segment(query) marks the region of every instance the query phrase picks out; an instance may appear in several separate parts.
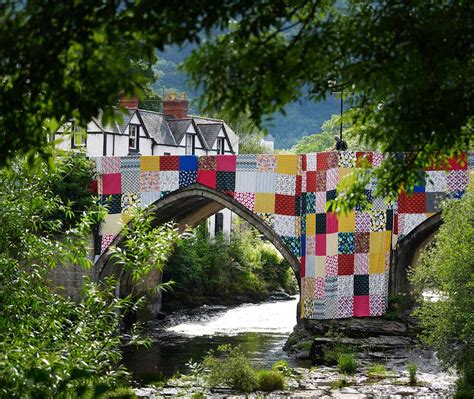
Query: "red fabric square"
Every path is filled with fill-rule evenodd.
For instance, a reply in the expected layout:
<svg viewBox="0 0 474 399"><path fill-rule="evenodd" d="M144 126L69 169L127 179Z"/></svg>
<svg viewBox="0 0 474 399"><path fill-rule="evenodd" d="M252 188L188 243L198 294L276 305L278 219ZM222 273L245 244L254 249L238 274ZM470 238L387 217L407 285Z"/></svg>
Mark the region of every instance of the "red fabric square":
<svg viewBox="0 0 474 399"><path fill-rule="evenodd" d="M121 192L121 174L119 173L116 173L112 174L106 174L102 176L102 194L120 194Z"/></svg>
<svg viewBox="0 0 474 399"><path fill-rule="evenodd" d="M330 153L328 152L320 152L322 153L317 153L317 164L316 169L319 170L325 170L329 169L328 158Z"/></svg>
<svg viewBox="0 0 474 399"><path fill-rule="evenodd" d="M393 234L398 235L398 230L399 230L398 226L399 220L399 215L397 214L396 213L394 217Z"/></svg>
<svg viewBox="0 0 474 399"><path fill-rule="evenodd" d="M306 171L307 167L307 163L306 156L304 153L304 155L300 155L300 156L302 160L302 171Z"/></svg>
<svg viewBox="0 0 474 399"><path fill-rule="evenodd" d="M413 194L400 193L398 200L398 214L407 213L426 213L426 197L425 193L411 193Z"/></svg>
<svg viewBox="0 0 474 399"><path fill-rule="evenodd" d="M354 311L353 316L355 317L359 317L370 316L369 296L354 296L353 313Z"/></svg>
<svg viewBox="0 0 474 399"><path fill-rule="evenodd" d="M236 156L234 155L218 155L217 158L217 171L235 172L236 170Z"/></svg>
<svg viewBox="0 0 474 399"><path fill-rule="evenodd" d="M296 185L295 194L296 196L300 196L302 192L302 177L303 176L299 175L297 176L296 177Z"/></svg>
<svg viewBox="0 0 474 399"><path fill-rule="evenodd" d="M337 233L338 231L338 222L337 213L333 212L328 213L330 212L326 213L326 233Z"/></svg>
<svg viewBox="0 0 474 399"><path fill-rule="evenodd" d="M204 185L215 189L216 187L216 171L208 170L198 170L197 178L197 182Z"/></svg>
<svg viewBox="0 0 474 399"><path fill-rule="evenodd" d="M354 254L339 254L338 257L338 275L350 275L354 274Z"/></svg>
<svg viewBox="0 0 474 399"><path fill-rule="evenodd" d="M316 174L316 191L319 192L326 192L326 171L317 171Z"/></svg>
<svg viewBox="0 0 474 399"><path fill-rule="evenodd" d="M295 197L293 196L287 195L275 194L275 214L287 215L294 216L295 214Z"/></svg>
<svg viewBox="0 0 474 399"><path fill-rule="evenodd" d="M300 266L300 277L303 278L305 277L305 265L306 257L304 256L301 257Z"/></svg>
<svg viewBox="0 0 474 399"><path fill-rule="evenodd" d="M175 171L179 170L179 156L161 156L160 159L160 171Z"/></svg>
<svg viewBox="0 0 474 399"><path fill-rule="evenodd" d="M324 234L316 234L316 239L315 243L316 247L316 256L326 256L326 235Z"/></svg>
<svg viewBox="0 0 474 399"><path fill-rule="evenodd" d="M306 187L306 192L316 192L316 172L314 171L309 171L307 172Z"/></svg>
<svg viewBox="0 0 474 399"><path fill-rule="evenodd" d="M96 180L92 180L88 186L87 190L93 193L94 194L98 194L98 181Z"/></svg>
<svg viewBox="0 0 474 399"><path fill-rule="evenodd" d="M373 162L373 153L371 152L356 152L356 164L357 166L362 165L372 166Z"/></svg>
<svg viewBox="0 0 474 399"><path fill-rule="evenodd" d="M451 157L448 161L450 166L449 165L449 170L467 170L468 168L467 154L464 152L455 157Z"/></svg>

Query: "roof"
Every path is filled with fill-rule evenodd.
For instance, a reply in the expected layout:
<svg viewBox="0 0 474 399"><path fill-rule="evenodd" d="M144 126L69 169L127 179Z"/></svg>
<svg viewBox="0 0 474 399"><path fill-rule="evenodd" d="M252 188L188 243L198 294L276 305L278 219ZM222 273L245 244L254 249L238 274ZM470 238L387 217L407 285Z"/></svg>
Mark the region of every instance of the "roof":
<svg viewBox="0 0 474 399"><path fill-rule="evenodd" d="M269 134L265 136L264 135L263 139L268 142L273 142L275 141L272 135L270 134Z"/></svg>
<svg viewBox="0 0 474 399"><path fill-rule="evenodd" d="M145 128L150 136L157 144L174 146L179 144L179 140L176 140L170 128L169 124L166 120L163 114L157 112L138 109L138 113L145 126Z"/></svg>
<svg viewBox="0 0 474 399"><path fill-rule="evenodd" d="M174 120L167 120L168 125L171 130L178 145L181 142L189 127L192 122L192 119L178 119Z"/></svg>
<svg viewBox="0 0 474 399"><path fill-rule="evenodd" d="M211 150L213 146L221 129L222 129L223 125L222 123L216 124L218 123L200 123L196 125L199 127L199 128L205 140Z"/></svg>

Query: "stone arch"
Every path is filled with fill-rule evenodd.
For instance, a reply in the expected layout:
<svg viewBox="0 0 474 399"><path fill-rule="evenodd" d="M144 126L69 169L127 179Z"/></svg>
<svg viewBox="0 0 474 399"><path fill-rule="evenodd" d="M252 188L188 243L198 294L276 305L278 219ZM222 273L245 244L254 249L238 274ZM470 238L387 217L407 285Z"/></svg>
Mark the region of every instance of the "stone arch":
<svg viewBox="0 0 474 399"><path fill-rule="evenodd" d="M194 227L214 214L225 208L229 209L252 225L267 239L272 243L290 265L300 286L300 262L280 237L276 233L273 228L266 223L257 215L231 197L199 183L195 183L170 193L148 206L148 212L155 214L153 222L155 226L170 221L175 221L182 232L187 226ZM99 258L94 265L96 280L101 281L106 277L119 273L119 285L117 295L122 296L127 295L131 286L131 275L117 269L111 257L110 251L106 250ZM122 233L118 233L111 245L119 246L126 236ZM150 287L160 281L161 275L150 276ZM153 309L150 313L155 314L158 309Z"/></svg>
<svg viewBox="0 0 474 399"><path fill-rule="evenodd" d="M421 223L403 238L399 240L395 248L392 253L392 259L389 278L389 293L392 295L403 295L406 300L405 307L411 307L414 303L414 298L412 294L412 288L408 276L409 270L418 256L420 251L430 243L438 231L443 222L441 212L438 212Z"/></svg>

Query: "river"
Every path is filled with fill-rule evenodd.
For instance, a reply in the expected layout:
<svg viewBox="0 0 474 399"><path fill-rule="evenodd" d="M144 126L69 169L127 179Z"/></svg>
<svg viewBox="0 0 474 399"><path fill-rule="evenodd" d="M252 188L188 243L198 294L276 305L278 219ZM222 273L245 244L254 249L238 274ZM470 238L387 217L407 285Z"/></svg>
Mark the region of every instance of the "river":
<svg viewBox="0 0 474 399"><path fill-rule="evenodd" d="M138 381L158 380L164 377L169 377L177 372L184 373L191 371L188 365L189 360L200 361L209 350L215 349L222 344L240 345L241 349L252 361L257 367L269 367L277 360L286 359L292 367L297 365L296 360L288 356L282 349L296 322L296 313L298 297L292 299L268 302L256 304L245 304L231 308L216 306L203 306L195 310L177 312L168 316L162 321L154 321L149 324L148 333L154 344L149 348L127 349L124 354L124 363Z"/></svg>

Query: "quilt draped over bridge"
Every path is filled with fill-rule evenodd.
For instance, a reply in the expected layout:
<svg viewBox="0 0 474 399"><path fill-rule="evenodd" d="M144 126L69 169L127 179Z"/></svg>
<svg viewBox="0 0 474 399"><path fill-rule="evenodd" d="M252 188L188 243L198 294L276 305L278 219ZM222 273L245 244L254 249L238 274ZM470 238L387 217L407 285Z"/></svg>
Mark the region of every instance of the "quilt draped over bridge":
<svg viewBox="0 0 474 399"><path fill-rule="evenodd" d="M134 204L144 207L177 190L198 183L231 197L270 226L300 262L302 318L315 319L327 319L384 315L387 305L388 281L391 249L397 241L438 211L440 202L447 197L461 198L468 184L469 170L473 168L474 154L464 154L459 161L451 160L445 170L427 170L425 180L415 187L413 194L401 194L395 203L389 204L382 198L373 198L372 193L373 185L366 186L366 195L371 206L369 210L356 209L348 214L326 213L326 203L336 197L337 184L354 169L362 157L372 167L377 167L383 161L383 154L375 152L327 152L299 155L275 155L157 156L95 157L98 176L98 191L101 203L108 206L109 212L96 238L95 259L101 256L130 218L126 210Z"/></svg>

